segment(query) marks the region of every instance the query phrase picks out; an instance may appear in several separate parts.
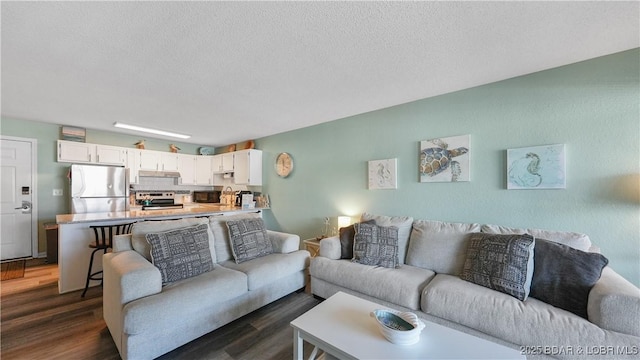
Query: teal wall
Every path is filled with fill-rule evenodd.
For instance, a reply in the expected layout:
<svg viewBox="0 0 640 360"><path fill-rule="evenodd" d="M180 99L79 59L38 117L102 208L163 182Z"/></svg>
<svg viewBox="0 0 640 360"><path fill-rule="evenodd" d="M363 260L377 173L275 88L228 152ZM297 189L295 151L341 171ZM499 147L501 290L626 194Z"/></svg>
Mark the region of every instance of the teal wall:
<svg viewBox="0 0 640 360"><path fill-rule="evenodd" d="M39 252L46 252L46 239L43 224L47 222L55 222L56 214L65 214L70 212L67 174L70 163L57 163L57 141L60 137L60 125L40 122L7 118L3 116L0 122L0 134L8 136L37 139L38 145L37 155L38 159L38 192ZM128 147L135 148L133 144L144 137L87 129L86 134L86 142L100 144ZM150 150L169 151L168 145L173 141L146 138L145 148ZM197 154L198 145L174 142L181 149L180 153L191 154ZM65 195L61 197L51 196L53 189L63 189Z"/></svg>
<svg viewBox="0 0 640 360"><path fill-rule="evenodd" d="M270 195L272 211L265 216L271 228L300 234L304 239L323 233L323 218L349 214L356 219L363 212L445 221L491 223L514 227L530 227L586 233L609 259L612 267L636 285L640 284L640 106L639 50L634 50L470 89L414 102L256 140L257 148L264 150L264 192ZM541 145L566 144L567 185L565 190L506 190L506 149ZM418 154L420 140L471 134L471 181L462 183L419 183ZM398 190L367 190L367 161L388 158L398 158ZM285 180L276 176L273 165L276 155L282 151L291 153L295 161L293 173Z"/></svg>

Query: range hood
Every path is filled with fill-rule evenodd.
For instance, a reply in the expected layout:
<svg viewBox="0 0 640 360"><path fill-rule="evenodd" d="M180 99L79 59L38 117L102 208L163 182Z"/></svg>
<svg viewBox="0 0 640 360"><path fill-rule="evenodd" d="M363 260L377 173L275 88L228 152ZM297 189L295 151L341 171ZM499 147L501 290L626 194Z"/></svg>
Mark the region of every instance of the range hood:
<svg viewBox="0 0 640 360"><path fill-rule="evenodd" d="M172 178L180 178L181 176L180 172L174 171L149 171L141 170L138 172L138 176L143 177L153 177Z"/></svg>

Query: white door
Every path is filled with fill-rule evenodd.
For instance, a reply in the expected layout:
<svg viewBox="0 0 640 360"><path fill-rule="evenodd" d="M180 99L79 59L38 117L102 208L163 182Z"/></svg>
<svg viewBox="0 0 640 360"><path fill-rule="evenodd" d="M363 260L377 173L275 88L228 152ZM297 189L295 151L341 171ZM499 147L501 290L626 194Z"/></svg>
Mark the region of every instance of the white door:
<svg viewBox="0 0 640 360"><path fill-rule="evenodd" d="M34 256L34 242L37 249L37 215L33 209L33 202L35 198L33 182L35 168L33 154L35 153L36 141L31 139L20 139L3 137L1 141L0 162L0 173L1 193L0 199L1 207L0 254L1 260Z"/></svg>

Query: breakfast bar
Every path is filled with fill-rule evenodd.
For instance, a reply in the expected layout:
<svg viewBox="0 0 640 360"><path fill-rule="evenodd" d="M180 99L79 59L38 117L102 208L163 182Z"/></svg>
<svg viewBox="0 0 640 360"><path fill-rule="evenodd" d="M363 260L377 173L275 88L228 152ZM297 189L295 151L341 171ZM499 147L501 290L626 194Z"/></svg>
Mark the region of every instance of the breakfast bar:
<svg viewBox="0 0 640 360"><path fill-rule="evenodd" d="M114 225L147 220L164 220L206 216L225 215L246 212L260 212L268 208L245 208L234 206L215 204L187 204L181 209L153 210L143 210L139 207L133 207L128 211L93 213L63 214L56 216L56 221L59 227L58 261L59 277L58 284L59 294L79 290L84 288L88 266L92 249L88 246L95 236L89 227L96 225ZM100 270L102 265L102 253L98 252L94 264L94 271Z"/></svg>

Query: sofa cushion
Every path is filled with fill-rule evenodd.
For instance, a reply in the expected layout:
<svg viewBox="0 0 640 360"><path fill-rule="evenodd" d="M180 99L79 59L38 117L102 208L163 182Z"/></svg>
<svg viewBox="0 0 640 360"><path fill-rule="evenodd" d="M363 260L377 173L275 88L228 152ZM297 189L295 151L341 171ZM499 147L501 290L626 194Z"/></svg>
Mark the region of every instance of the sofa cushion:
<svg viewBox="0 0 640 360"><path fill-rule="evenodd" d="M465 263L460 277L464 280L513 296L520 300L526 300L529 295L534 269L534 238L530 235L504 235L476 233L471 236L467 250Z"/></svg>
<svg viewBox="0 0 640 360"><path fill-rule="evenodd" d="M228 220L227 224L232 252L237 264L273 253L273 247L265 229L263 220L259 218L250 219Z"/></svg>
<svg viewBox="0 0 640 360"><path fill-rule="evenodd" d="M415 310L419 309L421 291L436 273L432 271L407 265L394 269L357 264L347 260L332 260L322 257L315 257L311 259L310 272L311 276L354 291Z"/></svg>
<svg viewBox="0 0 640 360"><path fill-rule="evenodd" d="M353 261L364 265L381 266L389 268L395 268L399 266L398 261L398 228L394 226L385 227L372 224L361 223L354 226L355 230L353 256Z"/></svg>
<svg viewBox="0 0 640 360"><path fill-rule="evenodd" d="M472 233L480 232L480 224L470 223L453 223L437 221L423 220L416 220L413 224L407 257L407 264L432 270L438 273L457 275L461 273L465 260L468 241Z"/></svg>
<svg viewBox="0 0 640 360"><path fill-rule="evenodd" d="M637 338L607 331L580 317L531 297L524 301L520 301L513 297L463 280L458 277L439 273L426 287L422 295L421 307L425 313L460 324L514 344L536 346L554 346L566 349L571 345L575 352L579 346L586 350L586 345L593 346L608 345L637 346ZM570 357L584 359L584 353L582 356Z"/></svg>
<svg viewBox="0 0 640 360"><path fill-rule="evenodd" d="M268 255L238 264L231 260L221 263L222 266L238 271L242 272L247 275L248 289L252 291L276 282L280 279L297 272L302 271L308 267L309 255L308 251L297 251L287 254L282 254L276 253Z"/></svg>
<svg viewBox="0 0 640 360"><path fill-rule="evenodd" d="M209 217L209 225L213 234L215 252L217 257L217 262L220 263L232 259L233 255L230 245L228 229L226 222L229 220L236 220L250 218L260 218L260 215L256 213L244 213L246 214L226 215L214 215Z"/></svg>
<svg viewBox="0 0 640 360"><path fill-rule="evenodd" d="M355 232L355 224L353 224L339 229L339 237L341 248L341 257L339 258L346 259L353 259L353 251ZM364 223L375 223L375 220L365 221Z"/></svg>
<svg viewBox="0 0 640 360"><path fill-rule="evenodd" d="M536 239L535 254L535 270L531 287L531 296L550 304L573 313L587 319L587 306L589 294L591 289L600 277L603 269L608 263L608 259L601 254L584 252L562 244L542 239Z"/></svg>
<svg viewBox="0 0 640 360"><path fill-rule="evenodd" d="M531 229L514 228L495 225L484 224L482 227L481 232L495 234L530 234L536 239L541 238L563 244L582 251L589 251L592 245L590 239L587 235L573 232L555 231L530 228Z"/></svg>
<svg viewBox="0 0 640 360"><path fill-rule="evenodd" d="M376 225L383 226L394 226L398 228L398 259L400 264L405 264L405 259L411 231L412 227L413 219L412 217L394 217L379 215L375 215L368 213L363 213L361 217L361 222L366 222L374 219Z"/></svg>
<svg viewBox="0 0 640 360"><path fill-rule="evenodd" d="M216 304L233 299L244 294L248 291L247 286L247 276L243 273L214 264L215 270L164 286L161 293L136 300L124 305L123 312L124 333L132 335L149 332L155 332L167 328L172 328L177 323L188 322L190 318L215 313Z"/></svg>
<svg viewBox="0 0 640 360"><path fill-rule="evenodd" d="M162 279L162 283L166 284L198 275L213 270L213 264L209 247L208 228L207 223L194 226L166 231L159 233L150 233L146 234L146 238L151 247L151 254L152 262L160 271Z"/></svg>
<svg viewBox="0 0 640 360"><path fill-rule="evenodd" d="M150 255L151 247L146 239L146 233L155 233L202 224L206 224L209 220L201 218L182 218L184 219L155 221L151 220L137 222L132 226L131 243L134 250L142 255L151 263L151 257ZM213 233L208 229L209 241L209 245L212 261L215 263L217 259L215 250Z"/></svg>

